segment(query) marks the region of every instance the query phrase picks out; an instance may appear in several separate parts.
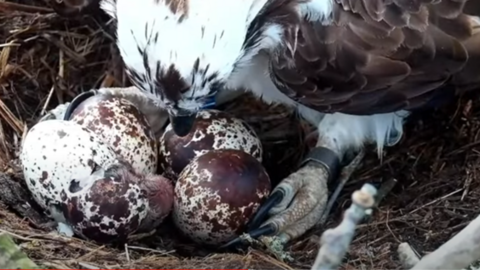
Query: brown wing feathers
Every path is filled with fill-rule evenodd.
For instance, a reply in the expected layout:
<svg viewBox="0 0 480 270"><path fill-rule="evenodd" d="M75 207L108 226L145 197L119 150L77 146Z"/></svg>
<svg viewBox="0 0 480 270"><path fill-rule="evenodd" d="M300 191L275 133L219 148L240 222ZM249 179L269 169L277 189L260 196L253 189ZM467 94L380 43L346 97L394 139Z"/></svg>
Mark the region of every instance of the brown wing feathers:
<svg viewBox="0 0 480 270"><path fill-rule="evenodd" d="M357 114L366 114L387 112L400 109L412 109L422 105L446 85L458 90L480 87L480 22L463 13L466 2L469 10L480 10L480 0L335 0L337 3L334 10L334 26L324 26L319 23L302 23L297 42L297 49L292 59L279 58L272 61L271 70L273 79L284 93L303 104L324 112L341 112ZM293 60L296 64L295 69L285 63Z"/></svg>

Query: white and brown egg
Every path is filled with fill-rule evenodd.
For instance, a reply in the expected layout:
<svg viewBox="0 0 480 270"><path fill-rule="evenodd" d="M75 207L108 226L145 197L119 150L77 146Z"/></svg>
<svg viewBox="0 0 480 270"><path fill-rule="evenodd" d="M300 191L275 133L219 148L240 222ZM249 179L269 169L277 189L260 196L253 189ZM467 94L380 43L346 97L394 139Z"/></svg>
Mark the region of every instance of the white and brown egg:
<svg viewBox="0 0 480 270"><path fill-rule="evenodd" d="M172 174L172 179L176 179L173 213L173 220L176 227L192 240L200 244L215 245L224 243L243 232L246 224L251 219L262 202L268 196L271 186L269 177L261 163L263 150L260 140L251 127L243 121L225 112L213 110L199 112L191 131L187 136L179 137L174 134L169 125L160 142L160 163L164 170Z"/></svg>
<svg viewBox="0 0 480 270"><path fill-rule="evenodd" d="M155 226L169 213L173 203L173 188L169 180L152 174L156 169L156 143L148 128L148 124L140 112L125 100L95 96L87 100L74 111L72 121L48 120L37 123L28 133L24 139L20 156L26 183L36 201L59 223L68 224L77 235L103 242L114 240L122 241L129 235L140 229L150 229L148 225ZM128 155L132 150L136 155Z"/></svg>
<svg viewBox="0 0 480 270"><path fill-rule="evenodd" d="M92 131L103 139L106 143L110 145L117 154L125 158L133 167L136 170L143 173L155 173L157 169L158 149L158 145L146 117L130 102L126 99L109 96L99 95L94 95L77 106L70 116L70 120Z"/></svg>
<svg viewBox="0 0 480 270"><path fill-rule="evenodd" d="M228 113L216 110L205 110L198 113L192 129L190 133L183 137L176 136L169 124L160 140L159 163L161 168L170 178L175 179L179 174L194 158L211 150L224 149L236 149L241 150L251 155L261 162L263 151L260 140L252 128L243 121L237 118L233 117Z"/></svg>

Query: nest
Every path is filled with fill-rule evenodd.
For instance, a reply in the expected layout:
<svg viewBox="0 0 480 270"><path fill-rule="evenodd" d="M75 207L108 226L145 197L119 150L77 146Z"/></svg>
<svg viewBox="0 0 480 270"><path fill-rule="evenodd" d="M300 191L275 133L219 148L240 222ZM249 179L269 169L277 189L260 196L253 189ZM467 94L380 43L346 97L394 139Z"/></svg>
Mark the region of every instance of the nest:
<svg viewBox="0 0 480 270"><path fill-rule="evenodd" d="M251 268L274 269L310 268L318 251L319 237L325 228L316 228L286 247L294 261L282 262L266 252L252 248L242 253L217 253L192 244L172 234L151 236L148 242L139 240L124 247L100 246L92 242L59 236L42 227L46 219L36 207L24 186L17 156L22 136L43 113L91 88L128 86L119 57L103 17L90 15L74 18L62 18L46 5L30 0L16 0L9 2L0 2L0 33L3 43L0 48L0 231L10 234L30 258L41 266L52 268L232 268ZM346 269L359 267L394 269L399 267L395 251L400 242L407 242L421 255L431 252L468 224L478 213L477 207L480 196L480 184L478 180L480 109L476 105L478 97L465 97L438 110L427 110L415 114L410 118L403 140L396 146L389 149L381 161L372 150L344 190L326 226L333 227L340 221L344 210L350 205L350 194L367 181L379 187L384 197L367 222L361 224L342 267ZM293 172L307 149L303 140L313 129L290 110L284 107L264 104L246 94L225 105L226 110L250 123L260 135L265 148L265 166L274 183Z"/></svg>

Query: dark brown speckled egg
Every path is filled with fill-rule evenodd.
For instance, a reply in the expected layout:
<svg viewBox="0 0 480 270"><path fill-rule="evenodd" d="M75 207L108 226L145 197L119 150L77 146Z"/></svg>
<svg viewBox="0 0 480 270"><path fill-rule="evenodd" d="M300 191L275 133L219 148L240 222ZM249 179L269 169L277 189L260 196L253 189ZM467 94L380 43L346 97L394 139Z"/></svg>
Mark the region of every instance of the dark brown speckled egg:
<svg viewBox="0 0 480 270"><path fill-rule="evenodd" d="M193 159L180 174L175 186L173 216L174 223L184 234L197 243L211 245L221 245L243 233L246 225L269 194L271 189L270 179L261 163L251 155L240 150L228 149L212 150Z"/></svg>
<svg viewBox="0 0 480 270"><path fill-rule="evenodd" d="M179 174L192 159L211 150L220 149L235 149L242 150L256 158L258 161L262 162L262 158L263 150L261 142L254 130L246 123L240 119L236 118L225 112L214 110L205 110L199 112L190 133L183 137L177 136L172 129L172 127L169 123L160 141L159 158L160 168L164 171L169 178L175 180Z"/></svg>

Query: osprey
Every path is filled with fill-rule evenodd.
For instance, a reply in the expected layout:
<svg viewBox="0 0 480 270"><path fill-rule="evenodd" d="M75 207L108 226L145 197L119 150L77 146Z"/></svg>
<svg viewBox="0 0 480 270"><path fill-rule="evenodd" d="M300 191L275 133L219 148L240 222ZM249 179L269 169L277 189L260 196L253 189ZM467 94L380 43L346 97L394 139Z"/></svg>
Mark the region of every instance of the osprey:
<svg viewBox="0 0 480 270"><path fill-rule="evenodd" d="M318 127L318 142L302 167L279 184L272 194L273 201L268 201L270 217L258 228L274 228L274 235L285 242L300 236L319 221L327 201L327 180L336 175L347 151L361 149L368 143L376 144L380 156L384 147L397 143L402 135L404 121L411 111L480 86L480 1L476 0L192 0L102 0L99 6L115 20L117 45L132 83L143 91L158 106L168 111L175 132L181 136L189 132L196 113L209 106L213 97L220 91L234 91L247 88L267 102L282 103L296 108L301 115Z"/></svg>

